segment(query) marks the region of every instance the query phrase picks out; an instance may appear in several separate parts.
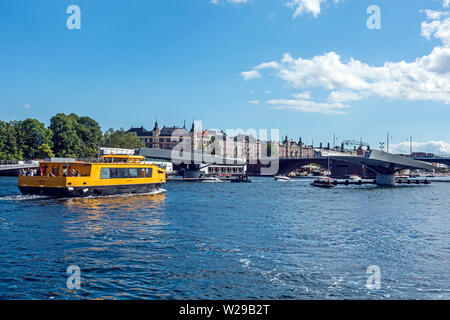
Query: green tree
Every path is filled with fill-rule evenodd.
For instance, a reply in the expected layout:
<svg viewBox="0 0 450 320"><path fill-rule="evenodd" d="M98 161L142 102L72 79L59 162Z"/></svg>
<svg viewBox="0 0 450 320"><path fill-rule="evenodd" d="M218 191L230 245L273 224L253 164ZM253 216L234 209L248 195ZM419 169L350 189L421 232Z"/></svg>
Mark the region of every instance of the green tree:
<svg viewBox="0 0 450 320"><path fill-rule="evenodd" d="M35 119L29 118L23 121L17 121L11 122L16 132L16 141L18 149L22 151L24 159L29 159L49 157L53 155L51 148L53 145L51 140L52 136L52 131L46 128L43 123Z"/></svg>
<svg viewBox="0 0 450 320"><path fill-rule="evenodd" d="M62 157L76 157L81 158L96 157L98 150L98 146L102 138L102 132L99 123L91 118L86 116L80 117L73 113L68 115L60 113L51 118L50 123L50 128L54 134L53 138L54 148L56 155Z"/></svg>
<svg viewBox="0 0 450 320"><path fill-rule="evenodd" d="M15 128L11 124L1 121L0 122L0 160L22 160L23 156L19 149L17 144L16 133Z"/></svg>
<svg viewBox="0 0 450 320"><path fill-rule="evenodd" d="M89 157L93 157L97 156L98 152L99 143L100 143L103 135L100 126L96 121L89 117L77 117L77 123L76 131L77 129L77 134L83 143L83 150L80 156L88 158ZM71 114L75 117L76 115Z"/></svg>
<svg viewBox="0 0 450 320"><path fill-rule="evenodd" d="M37 158L46 158L50 157L50 158L55 156L49 144L45 143L41 145L40 145L38 149Z"/></svg>
<svg viewBox="0 0 450 320"><path fill-rule="evenodd" d="M78 117L74 114L68 115L62 113L58 113L50 119L50 124L49 128L53 133L52 141L54 146L53 149L56 156L61 157L72 157L76 158L82 156L84 149L83 141L79 136L77 130L78 121Z"/></svg>
<svg viewBox="0 0 450 320"><path fill-rule="evenodd" d="M112 128L105 132L102 144L103 147L117 148L134 149L140 148L144 146L142 142L136 134L131 132L125 132L123 128L119 130L114 130Z"/></svg>

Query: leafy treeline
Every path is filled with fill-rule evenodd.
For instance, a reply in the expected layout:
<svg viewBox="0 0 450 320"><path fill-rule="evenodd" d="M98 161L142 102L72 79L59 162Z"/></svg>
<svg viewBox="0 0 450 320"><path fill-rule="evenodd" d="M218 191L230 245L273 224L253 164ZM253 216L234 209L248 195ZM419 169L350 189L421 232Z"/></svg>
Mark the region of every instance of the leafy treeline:
<svg viewBox="0 0 450 320"><path fill-rule="evenodd" d="M96 157L98 153L98 147L130 148L130 149L142 147L142 143L135 133L127 133L122 129L118 130L110 129L103 134L97 121L89 117L81 117L73 113L68 115L62 113L58 113L50 119L50 125L47 129L44 124L35 119L27 119L23 121L14 121L8 122L0 121L0 160L19 160L36 159L50 157L64 157L85 158Z"/></svg>

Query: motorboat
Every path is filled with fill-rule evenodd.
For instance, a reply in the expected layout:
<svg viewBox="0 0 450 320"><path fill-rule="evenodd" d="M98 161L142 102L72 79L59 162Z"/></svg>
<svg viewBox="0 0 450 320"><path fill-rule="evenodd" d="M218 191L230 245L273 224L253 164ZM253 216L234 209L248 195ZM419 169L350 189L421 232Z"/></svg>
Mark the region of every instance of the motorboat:
<svg viewBox="0 0 450 320"><path fill-rule="evenodd" d="M314 180L314 182L310 184L315 187L328 188L332 188L336 186L337 185L335 180L331 178L327 177L319 177L318 179Z"/></svg>
<svg viewBox="0 0 450 320"><path fill-rule="evenodd" d="M203 182L211 183L222 182L219 178L215 177L202 177L201 180Z"/></svg>
<svg viewBox="0 0 450 320"><path fill-rule="evenodd" d="M290 177L281 175L277 176L275 176L275 181L289 181L291 180Z"/></svg>
<svg viewBox="0 0 450 320"><path fill-rule="evenodd" d="M248 176L244 176L240 175L230 180L230 182L235 183L250 183L251 181L251 180Z"/></svg>

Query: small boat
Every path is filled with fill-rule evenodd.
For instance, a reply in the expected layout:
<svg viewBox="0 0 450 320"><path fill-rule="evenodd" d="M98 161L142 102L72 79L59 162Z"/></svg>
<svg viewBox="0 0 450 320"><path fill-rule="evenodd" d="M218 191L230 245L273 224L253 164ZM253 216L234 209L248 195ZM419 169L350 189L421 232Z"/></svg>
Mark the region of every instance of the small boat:
<svg viewBox="0 0 450 320"><path fill-rule="evenodd" d="M310 184L315 187L327 188L331 188L336 186L336 183L334 179L327 177L320 177L312 183Z"/></svg>
<svg viewBox="0 0 450 320"><path fill-rule="evenodd" d="M361 181L362 179L360 176L356 175L350 175L350 177L349 177L351 181Z"/></svg>
<svg viewBox="0 0 450 320"><path fill-rule="evenodd" d="M281 175L277 176L275 176L275 181L289 181L291 180L290 177Z"/></svg>
<svg viewBox="0 0 450 320"><path fill-rule="evenodd" d="M155 165L144 163L145 158L140 156L126 155L104 155L99 162L91 162L75 161L74 159L50 161L41 162L36 174L31 176L22 175L18 177L18 187L23 194L43 195L48 196L65 197L106 196L106 195L129 194L148 193L161 188L161 185L166 182L166 174L165 170Z"/></svg>
<svg viewBox="0 0 450 320"><path fill-rule="evenodd" d="M230 182L235 183L250 183L251 181L248 176L244 176L240 175L235 178L230 180Z"/></svg>

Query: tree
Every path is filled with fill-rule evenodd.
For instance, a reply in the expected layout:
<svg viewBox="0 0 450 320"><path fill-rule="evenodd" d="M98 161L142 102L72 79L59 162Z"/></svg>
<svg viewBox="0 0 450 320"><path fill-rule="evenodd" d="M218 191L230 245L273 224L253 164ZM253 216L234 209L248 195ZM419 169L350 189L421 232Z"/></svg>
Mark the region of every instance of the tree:
<svg viewBox="0 0 450 320"><path fill-rule="evenodd" d="M80 117L73 113L68 115L60 113L51 118L50 123L50 129L54 132L53 140L55 152L59 157L68 157L83 158L96 157L98 150L98 146L102 138L102 132L98 122L91 118L86 116Z"/></svg>
<svg viewBox="0 0 450 320"><path fill-rule="evenodd" d="M50 119L50 124L49 129L51 129L53 133L52 141L54 145L53 149L56 156L61 157L71 157L76 158L82 155L84 150L83 140L79 136L77 130L78 120L76 114L66 115L62 113L58 113Z"/></svg>
<svg viewBox="0 0 450 320"><path fill-rule="evenodd" d="M102 144L103 147L117 148L134 149L140 148L145 145L141 142L136 134L132 132L125 132L123 128L119 130L115 130L111 128L105 132Z"/></svg>
<svg viewBox="0 0 450 320"><path fill-rule="evenodd" d="M43 123L35 119L29 118L23 121L16 121L12 123L16 133L16 138L17 148L23 153L23 157L26 159L43 158L53 156L51 148L53 145L51 140L52 136L52 131L46 128Z"/></svg>
<svg viewBox="0 0 450 320"><path fill-rule="evenodd" d="M21 160L23 157L23 155L20 151L17 145L16 132L13 126L9 123L4 122L0 120L0 160Z"/></svg>
<svg viewBox="0 0 450 320"><path fill-rule="evenodd" d="M100 126L96 121L89 117L79 117L71 113L71 116L77 117L77 127L76 125L77 134L81 140L83 144L83 149L81 157L93 157L97 156L98 152L99 142L100 144L103 135Z"/></svg>
<svg viewBox="0 0 450 320"><path fill-rule="evenodd" d="M37 158L51 158L55 156L49 144L45 143L41 145L38 148Z"/></svg>

